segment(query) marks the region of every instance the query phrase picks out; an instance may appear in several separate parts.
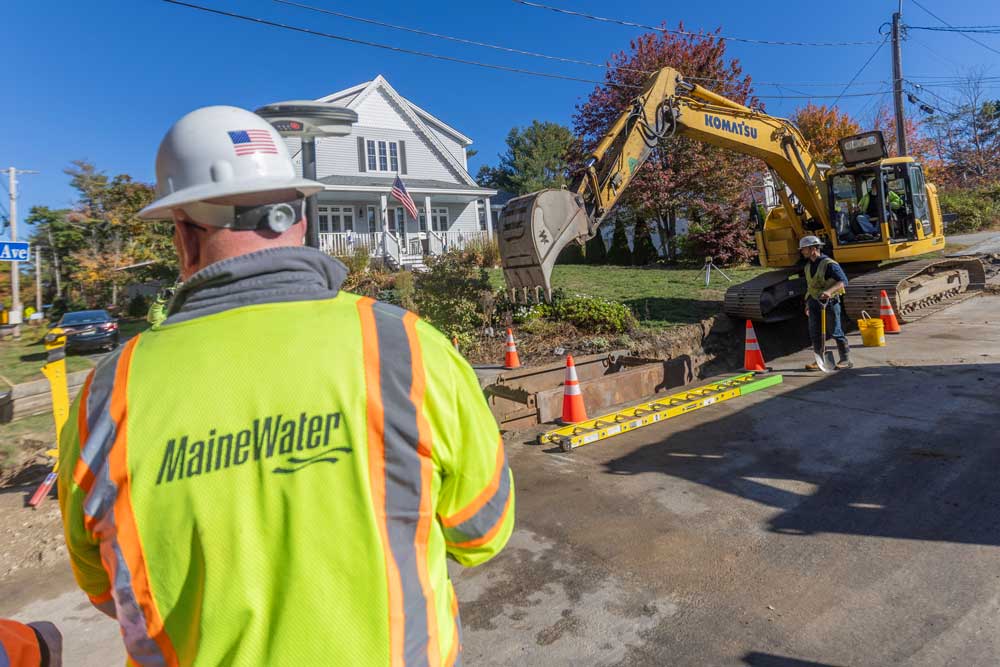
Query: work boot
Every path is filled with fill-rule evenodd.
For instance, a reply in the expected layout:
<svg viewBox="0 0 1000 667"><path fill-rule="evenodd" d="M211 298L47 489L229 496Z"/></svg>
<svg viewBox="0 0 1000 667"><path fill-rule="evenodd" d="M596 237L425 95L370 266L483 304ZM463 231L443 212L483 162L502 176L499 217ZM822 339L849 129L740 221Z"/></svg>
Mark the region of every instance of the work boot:
<svg viewBox="0 0 1000 667"><path fill-rule="evenodd" d="M838 340L837 343L839 360L836 365L837 370L841 370L853 368L853 364L850 359L850 351L849 344L845 341L843 342Z"/></svg>
<svg viewBox="0 0 1000 667"><path fill-rule="evenodd" d="M805 366L805 370L810 371L819 371L821 370L819 366L815 362L811 362L813 363L810 363Z"/></svg>

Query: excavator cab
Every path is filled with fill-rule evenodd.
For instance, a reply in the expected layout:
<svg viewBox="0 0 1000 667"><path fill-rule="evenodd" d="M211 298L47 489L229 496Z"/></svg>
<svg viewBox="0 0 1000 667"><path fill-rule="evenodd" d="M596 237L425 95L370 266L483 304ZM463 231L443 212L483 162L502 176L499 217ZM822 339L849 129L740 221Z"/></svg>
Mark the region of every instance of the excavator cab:
<svg viewBox="0 0 1000 667"><path fill-rule="evenodd" d="M887 245L921 240L932 235L933 227L922 167L911 158L888 158L881 131L873 131L840 140L840 145L845 167L828 173L830 217L839 246L882 244Z"/></svg>

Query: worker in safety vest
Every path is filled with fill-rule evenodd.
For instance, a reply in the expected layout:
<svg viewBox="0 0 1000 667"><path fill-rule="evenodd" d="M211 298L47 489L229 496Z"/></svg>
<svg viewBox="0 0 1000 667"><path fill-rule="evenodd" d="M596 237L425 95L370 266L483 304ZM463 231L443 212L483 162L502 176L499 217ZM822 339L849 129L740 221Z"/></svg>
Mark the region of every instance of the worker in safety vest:
<svg viewBox="0 0 1000 667"><path fill-rule="evenodd" d="M828 336L832 336L836 342L839 358L835 368L842 369L852 368L853 364L850 360L850 348L841 323L840 297L845 293L848 280L841 266L835 261L821 252L822 242L818 237L810 235L800 239L799 248L805 261L804 270L807 287L805 313L808 318L810 336L814 351L822 356L825 341L823 340L821 318L824 305L826 309L827 324L826 328ZM816 363L811 363L806 366L806 370L820 370Z"/></svg>
<svg viewBox="0 0 1000 667"><path fill-rule="evenodd" d="M62 636L56 626L49 622L34 622L26 624L7 619L0 619L0 667L62 667Z"/></svg>
<svg viewBox="0 0 1000 667"><path fill-rule="evenodd" d="M157 158L157 200L139 214L148 219L172 217L182 281L164 323L135 337L97 365L75 402L61 440L59 495L71 561L78 583L95 606L118 618L132 665L343 666L454 665L460 650L458 603L447 573L446 556L472 567L499 553L514 528L514 489L502 442L474 372L444 336L410 312L340 290L346 267L316 249L303 247L305 198L323 185L297 177L283 140L265 120L243 109L216 106L196 110L177 122L162 141Z"/></svg>
<svg viewBox="0 0 1000 667"><path fill-rule="evenodd" d="M158 326L164 322L167 317L169 304L181 283L178 281L173 285L159 290L153 302L148 309L146 317L147 322L153 326Z"/></svg>

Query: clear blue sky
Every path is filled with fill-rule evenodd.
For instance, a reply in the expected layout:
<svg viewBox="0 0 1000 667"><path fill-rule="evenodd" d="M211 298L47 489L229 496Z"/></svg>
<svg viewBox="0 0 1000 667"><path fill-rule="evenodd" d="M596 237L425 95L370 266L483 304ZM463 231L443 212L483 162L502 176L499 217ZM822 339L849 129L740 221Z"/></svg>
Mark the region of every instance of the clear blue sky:
<svg viewBox="0 0 1000 667"><path fill-rule="evenodd" d="M479 154L469 162L473 175L482 163L495 163L509 128L539 119L569 124L575 105L589 94L592 84L546 79L437 61L250 24L152 0L6 0L0 22L0 91L0 165L39 170L40 174L21 177L20 221L32 205L70 206L74 196L62 171L72 159L87 158L112 175L122 172L152 182L156 146L171 123L191 109L210 104L229 104L250 108L282 99L318 97L383 74L400 93L471 137ZM305 4L500 45L599 62L627 46L636 29L556 14L503 0L429 0L424 3L299 0ZM722 28L723 34L772 40L833 41L879 39L878 26L890 20L898 0L843 0L838 3L803 3L774 0L668 3L663 0L609 3L596 0L546 0L548 4L650 24L683 22L689 30ZM760 96L791 95L837 95L874 50L873 46L822 48L747 45L730 41L728 51L757 82L786 82L786 87L755 86ZM494 51L325 16L264 0L192 0L199 4L357 38L481 61L598 80L601 70ZM989 76L1000 76L1000 56L953 33L913 31L902 52L906 77L930 84L981 66ZM923 5L953 25L1000 25L1000 2L920 0ZM883 48L848 93L882 91L890 88L890 48ZM864 119L881 99L891 103L891 95L844 98L840 106ZM910 0L903 0L904 22L917 26L942 25ZM786 116L806 99L765 99L769 112ZM975 37L1000 52L1000 35L980 35ZM955 91L943 86L929 89L946 97ZM6 205L6 192L0 188L1 212Z"/></svg>

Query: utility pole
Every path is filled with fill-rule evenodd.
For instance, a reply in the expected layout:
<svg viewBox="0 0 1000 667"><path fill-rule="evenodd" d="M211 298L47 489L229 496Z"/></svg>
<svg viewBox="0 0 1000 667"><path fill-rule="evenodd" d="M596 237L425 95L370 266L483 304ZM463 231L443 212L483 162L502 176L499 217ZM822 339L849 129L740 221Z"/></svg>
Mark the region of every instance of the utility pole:
<svg viewBox="0 0 1000 667"><path fill-rule="evenodd" d="M900 157L908 155L906 139L903 100L903 83L900 40L902 0L899 0L899 11L893 14L892 27L893 55L893 91L898 154Z"/></svg>
<svg viewBox="0 0 1000 667"><path fill-rule="evenodd" d="M12 243L17 241L17 210L16 203L18 198L17 187L17 174L33 174L38 173L37 171L19 170L12 166L7 169L9 181L8 187L9 193L9 204L11 239ZM22 315L22 305L20 300L19 283L19 262L11 262L12 275L11 284L12 292L11 323L15 325L14 330L14 337L20 337L20 323Z"/></svg>
<svg viewBox="0 0 1000 667"><path fill-rule="evenodd" d="M42 284L41 275L41 256L40 247L36 247L35 275L36 289L36 312L42 314L43 310L42 305L42 295L41 288Z"/></svg>

